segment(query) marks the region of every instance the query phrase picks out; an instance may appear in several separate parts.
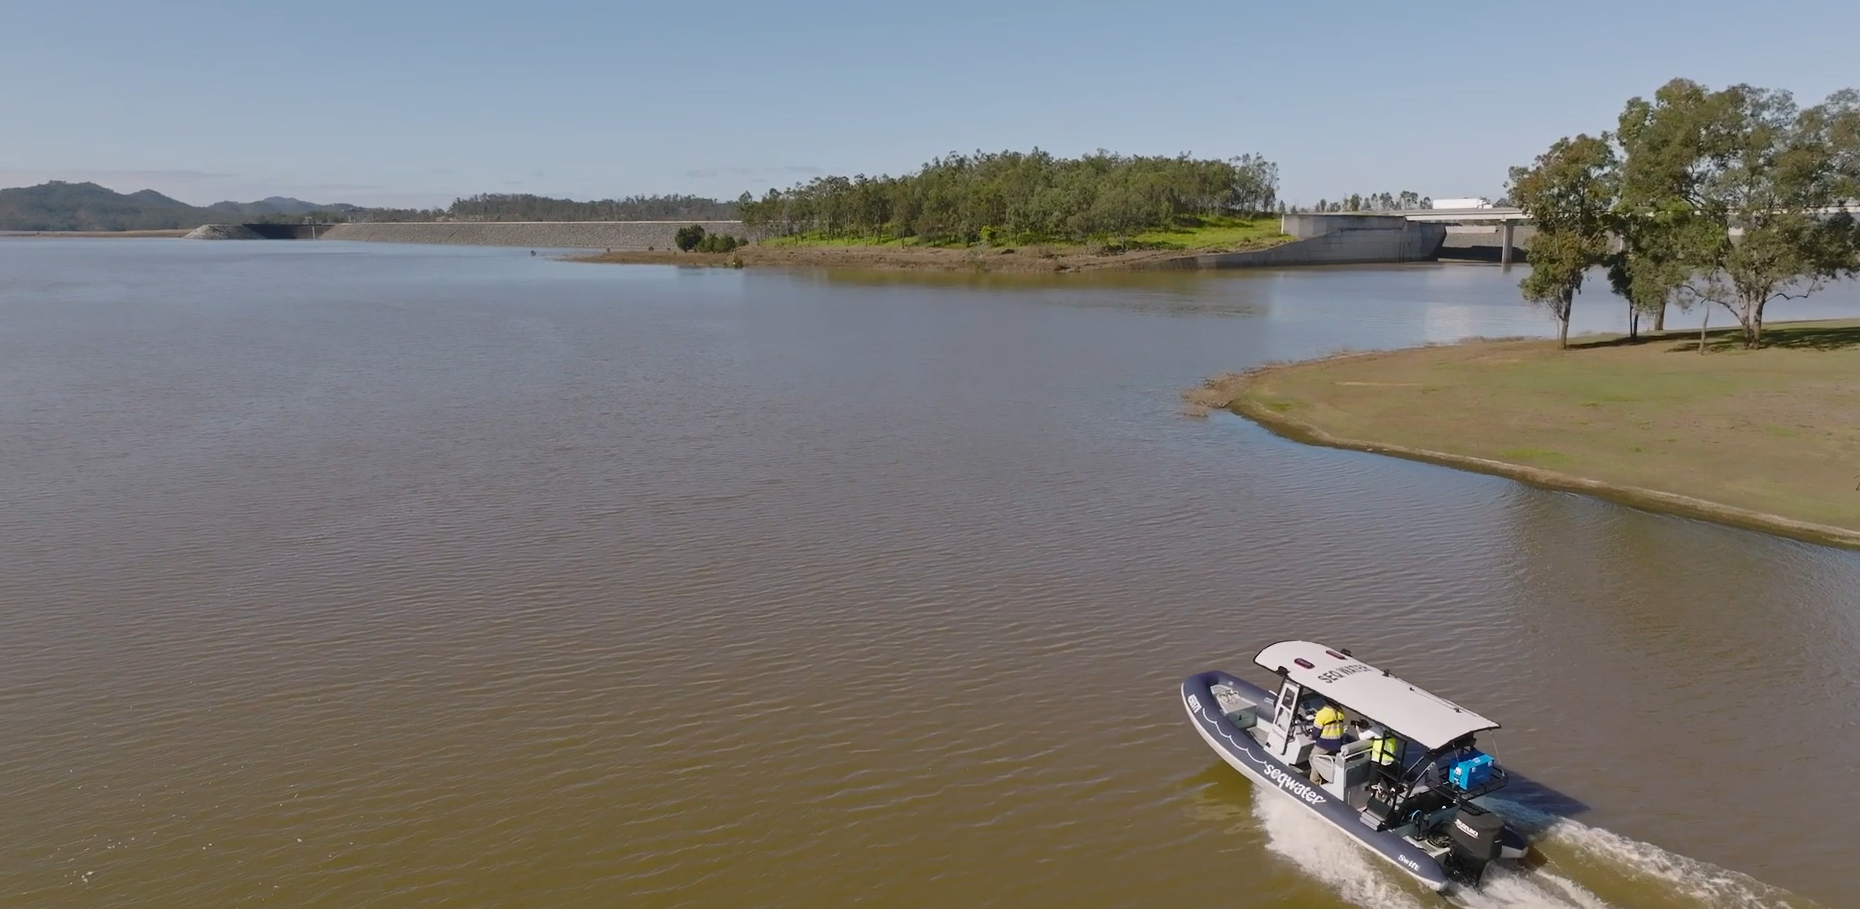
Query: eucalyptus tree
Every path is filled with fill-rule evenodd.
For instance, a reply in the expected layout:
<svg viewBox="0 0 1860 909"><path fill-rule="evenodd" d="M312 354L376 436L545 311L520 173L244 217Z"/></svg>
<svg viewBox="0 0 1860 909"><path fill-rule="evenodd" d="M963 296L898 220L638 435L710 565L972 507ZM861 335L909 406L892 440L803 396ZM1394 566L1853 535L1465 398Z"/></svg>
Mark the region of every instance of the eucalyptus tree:
<svg viewBox="0 0 1860 909"><path fill-rule="evenodd" d="M1621 150L1614 224L1620 247L1608 257L1609 278L1615 292L1628 300L1631 309L1652 313L1656 330L1663 330L1669 303L1688 308L1695 298L1685 291L1697 270L1719 258L1729 241L1728 227L1706 192L1706 179L1715 163L1728 158L1731 133L1724 110L1727 97L1714 95L1697 83L1677 78L1659 89L1651 101L1637 97L1629 100L1617 121L1616 139Z"/></svg>
<svg viewBox="0 0 1860 909"><path fill-rule="evenodd" d="M1860 271L1860 229L1841 207L1860 191L1860 97L1851 91L1838 93L1820 105L1800 110L1788 92L1738 85L1713 92L1689 80L1672 80L1652 100L1630 99L1617 124L1623 153L1616 225L1624 243L1610 267L1615 287L1635 305L1663 307L1670 300L1684 307L1694 302L1723 307L1737 319L1746 347L1760 346L1767 307L1775 301L1802 298L1822 288L1828 281Z"/></svg>
<svg viewBox="0 0 1860 909"><path fill-rule="evenodd" d="M1836 209L1846 202L1847 183L1835 134L1857 115L1851 93L1801 111L1787 92L1734 86L1724 91L1734 96L1729 109L1734 127L1730 156L1705 182L1708 196L1739 236L1719 247L1721 255L1694 285L1700 298L1725 306L1738 318L1747 348L1760 346L1766 306L1773 301L1806 297L1831 280L1860 271L1860 240L1851 214Z"/></svg>
<svg viewBox="0 0 1860 909"><path fill-rule="evenodd" d="M1518 285L1525 299L1547 307L1557 322L1559 348L1566 348L1573 298L1579 293L1589 270L1605 263L1610 250L1612 215L1616 193L1616 156L1610 140L1583 134L1558 140L1530 166L1511 169L1510 196L1537 227L1535 235L1527 242L1531 271Z"/></svg>

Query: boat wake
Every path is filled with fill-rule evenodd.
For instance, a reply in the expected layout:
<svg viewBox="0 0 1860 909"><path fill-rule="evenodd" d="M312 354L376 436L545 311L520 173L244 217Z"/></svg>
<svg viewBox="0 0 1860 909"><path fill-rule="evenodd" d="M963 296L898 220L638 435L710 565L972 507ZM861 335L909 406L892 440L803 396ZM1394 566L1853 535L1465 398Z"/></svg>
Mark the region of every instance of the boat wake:
<svg viewBox="0 0 1860 909"><path fill-rule="evenodd" d="M1642 887L1657 886L1667 890L1674 899L1673 905L1714 909L1813 909L1814 903L1740 873L1674 853L1640 841L1504 799L1488 799L1488 806L1530 832L1539 849L1574 864L1597 865L1628 873Z"/></svg>
<svg viewBox="0 0 1860 909"><path fill-rule="evenodd" d="M1379 909L1423 909L1422 894L1398 878L1392 869L1377 867L1383 861L1369 854L1344 834L1278 792L1253 787L1253 812L1267 834L1267 848L1323 882L1352 904Z"/></svg>
<svg viewBox="0 0 1860 909"><path fill-rule="evenodd" d="M1740 874L1662 850L1654 846L1509 801L1487 800L1487 805L1527 832L1548 861L1533 870L1494 864L1489 870L1479 891L1452 897L1455 903L1475 909L1781 909L1812 909L1814 904ZM1435 909L1447 901L1419 887L1322 820L1277 793L1254 788L1253 812L1267 835L1267 848L1325 884L1346 902L1369 909Z"/></svg>

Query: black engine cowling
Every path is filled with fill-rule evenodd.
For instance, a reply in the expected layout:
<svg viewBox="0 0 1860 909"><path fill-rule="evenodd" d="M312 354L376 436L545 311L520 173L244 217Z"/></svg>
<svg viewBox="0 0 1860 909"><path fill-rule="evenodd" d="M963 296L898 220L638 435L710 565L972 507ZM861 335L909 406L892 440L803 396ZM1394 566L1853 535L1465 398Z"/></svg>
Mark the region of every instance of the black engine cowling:
<svg viewBox="0 0 1860 909"><path fill-rule="evenodd" d="M1487 863L1500 857L1506 830L1504 818L1469 802L1462 802L1447 825L1451 844L1450 869L1468 883L1477 884Z"/></svg>
<svg viewBox="0 0 1860 909"><path fill-rule="evenodd" d="M1469 803L1462 803L1449 823L1449 830L1455 852L1470 858L1485 862L1497 859L1500 855L1502 835L1505 828L1505 822L1502 816Z"/></svg>

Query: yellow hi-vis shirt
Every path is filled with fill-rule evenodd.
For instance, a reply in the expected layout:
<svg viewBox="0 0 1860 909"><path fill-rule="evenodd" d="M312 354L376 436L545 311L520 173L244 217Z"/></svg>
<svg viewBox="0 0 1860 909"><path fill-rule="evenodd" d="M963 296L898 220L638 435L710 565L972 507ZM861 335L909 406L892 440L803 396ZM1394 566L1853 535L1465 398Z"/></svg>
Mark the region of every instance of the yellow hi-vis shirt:
<svg viewBox="0 0 1860 909"><path fill-rule="evenodd" d="M1347 720L1343 711L1333 706L1326 706L1316 714L1315 722L1319 729L1319 740L1342 740L1345 734Z"/></svg>

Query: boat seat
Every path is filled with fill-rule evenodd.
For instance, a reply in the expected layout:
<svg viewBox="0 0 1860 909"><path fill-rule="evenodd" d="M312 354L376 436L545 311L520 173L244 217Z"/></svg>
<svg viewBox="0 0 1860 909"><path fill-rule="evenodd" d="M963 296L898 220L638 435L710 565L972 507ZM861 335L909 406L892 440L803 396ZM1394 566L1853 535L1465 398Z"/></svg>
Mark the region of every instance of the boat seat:
<svg viewBox="0 0 1860 909"><path fill-rule="evenodd" d="M1341 792L1347 793L1351 789L1364 787L1374 776L1374 767L1370 761L1369 743L1362 741L1346 742L1335 755L1326 755L1314 750L1310 755L1311 768L1331 784L1341 781Z"/></svg>
<svg viewBox="0 0 1860 909"><path fill-rule="evenodd" d="M1367 749L1361 749L1354 753L1345 755L1344 764L1344 785L1346 790L1365 788L1375 777L1375 765L1370 761Z"/></svg>
<svg viewBox="0 0 1860 909"><path fill-rule="evenodd" d="M1309 776L1314 780L1321 776L1325 780L1334 779L1336 775L1333 756L1313 749L1307 753L1306 762L1310 769Z"/></svg>

